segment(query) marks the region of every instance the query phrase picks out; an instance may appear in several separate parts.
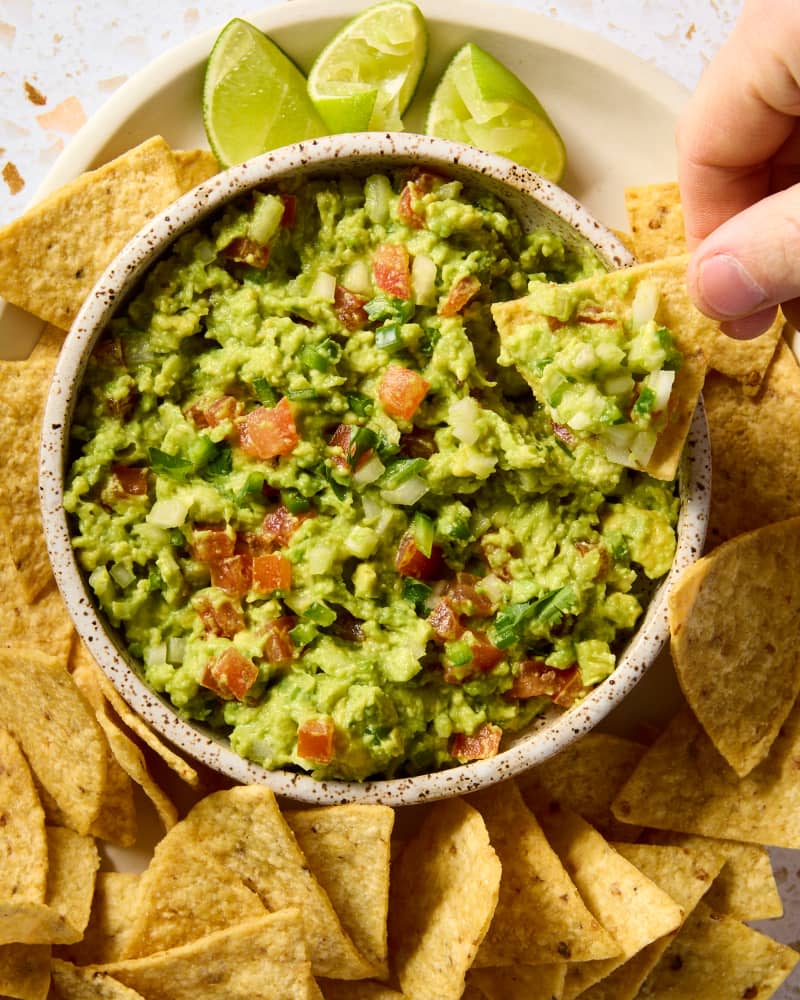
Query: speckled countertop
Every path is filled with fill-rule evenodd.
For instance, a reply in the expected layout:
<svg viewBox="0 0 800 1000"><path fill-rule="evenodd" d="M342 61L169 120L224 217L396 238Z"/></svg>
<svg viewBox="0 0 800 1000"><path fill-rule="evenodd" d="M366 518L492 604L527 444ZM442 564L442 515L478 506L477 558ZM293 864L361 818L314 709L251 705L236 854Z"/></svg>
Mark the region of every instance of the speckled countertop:
<svg viewBox="0 0 800 1000"><path fill-rule="evenodd" d="M237 5L232 1L158 3L154 0L78 0L0 0L0 225L13 219L33 200L44 177L78 130L122 83L157 56L190 37L223 24L232 16L247 16L256 7L265 8L292 0L261 0L260 4ZM707 62L728 34L741 6L741 0L505 0L505 6L516 6L589 30L637 54L691 89L695 85ZM798 852L773 850L773 859L788 915L780 922L765 922L760 929L796 946L800 935L800 861ZM800 973L797 969L778 995L781 1000L800 997Z"/></svg>

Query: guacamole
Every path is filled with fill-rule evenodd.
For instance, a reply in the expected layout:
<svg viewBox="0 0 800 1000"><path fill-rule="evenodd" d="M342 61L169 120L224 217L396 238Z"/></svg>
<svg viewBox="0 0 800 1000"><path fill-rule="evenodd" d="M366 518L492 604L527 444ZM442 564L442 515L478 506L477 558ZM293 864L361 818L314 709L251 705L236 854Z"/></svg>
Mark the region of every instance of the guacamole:
<svg viewBox="0 0 800 1000"><path fill-rule="evenodd" d="M227 735L236 752L267 767L301 769L321 778L363 779L419 773L498 753L503 733L518 730L550 704L568 707L614 670L616 653L673 557L678 504L674 486L614 464L592 440L571 434L546 413L514 366L503 365L490 305L524 295L541 281L571 281L602 269L592 251L576 252L545 228L525 233L501 200L431 171L407 170L392 174L307 180L292 187L251 192L175 242L109 323L88 364L75 415L66 496L76 554L102 612L117 630L146 682L169 699L179 714Z"/></svg>

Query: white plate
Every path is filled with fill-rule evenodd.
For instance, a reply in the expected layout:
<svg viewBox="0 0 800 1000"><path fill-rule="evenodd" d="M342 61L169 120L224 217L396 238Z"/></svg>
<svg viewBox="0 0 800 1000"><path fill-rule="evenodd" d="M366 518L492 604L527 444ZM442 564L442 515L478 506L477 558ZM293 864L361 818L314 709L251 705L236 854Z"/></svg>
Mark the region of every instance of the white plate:
<svg viewBox="0 0 800 1000"><path fill-rule="evenodd" d="M510 67L537 94L562 133L571 161L562 185L610 227L626 228L623 194L625 186L673 179L676 171L673 137L676 118L688 95L682 86L655 68L601 38L520 9L467 0L418 0L430 28L431 56L406 124L411 129L421 129L428 98L450 57L465 41L476 41ZM47 175L37 195L44 195L86 169L99 164L159 132L177 149L206 145L200 111L200 95L204 63L217 32L213 30L187 42L153 62L121 87L78 133ZM343 19L363 9L366 0L298 0L245 17L267 32L304 70ZM644 679L606 727L629 732L634 722L661 721L678 700L671 668L666 656ZM0 357L24 357L38 334L41 324L0 301ZM798 868L797 852L775 851L775 862L788 873L782 884L788 916L763 928L787 942L800 937L800 884L787 876ZM110 852L113 863L120 867L141 867L146 861L146 844L143 852ZM796 972L777 996L781 1000L797 995L800 974Z"/></svg>

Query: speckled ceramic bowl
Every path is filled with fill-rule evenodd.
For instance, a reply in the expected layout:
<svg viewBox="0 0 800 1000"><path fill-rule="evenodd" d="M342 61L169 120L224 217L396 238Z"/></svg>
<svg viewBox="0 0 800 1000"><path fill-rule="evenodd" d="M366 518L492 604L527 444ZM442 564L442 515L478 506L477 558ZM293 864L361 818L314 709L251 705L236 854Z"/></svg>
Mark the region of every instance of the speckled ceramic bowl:
<svg viewBox="0 0 800 1000"><path fill-rule="evenodd" d="M668 636L666 597L675 578L702 551L709 494L709 447L702 405L695 415L680 475L682 504L677 555L672 570L652 600L640 626L622 654L616 672L569 711L553 710L534 721L525 731L507 740L497 757L415 777L366 782L323 781L285 770L269 771L234 754L225 739L196 724L179 719L170 704L144 685L113 629L100 616L73 553L63 502L64 473L72 412L87 360L104 326L148 266L177 236L235 197L256 186L298 175L305 176L386 170L421 163L483 186L500 197L528 228L546 223L569 244L591 243L609 269L630 265L633 259L619 240L564 191L509 161L466 147L422 135L372 133L321 138L271 152L216 176L178 200L144 228L112 262L84 304L66 340L55 374L45 413L40 474L40 486L46 539L55 576L78 632L125 699L151 726L184 752L240 782L268 784L276 793L301 801L324 804L358 801L400 805L465 793L516 774L540 762L597 725L632 690L658 656Z"/></svg>

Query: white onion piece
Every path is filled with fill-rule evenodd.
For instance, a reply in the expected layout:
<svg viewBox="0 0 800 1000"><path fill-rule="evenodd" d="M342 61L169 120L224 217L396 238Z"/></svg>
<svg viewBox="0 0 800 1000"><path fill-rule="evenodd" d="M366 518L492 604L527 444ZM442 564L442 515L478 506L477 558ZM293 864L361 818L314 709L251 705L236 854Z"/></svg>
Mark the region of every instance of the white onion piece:
<svg viewBox="0 0 800 1000"><path fill-rule="evenodd" d="M632 324L634 329L638 329L655 318L660 296L658 288L653 281L643 281L638 285L632 304Z"/></svg>
<svg viewBox="0 0 800 1000"><path fill-rule="evenodd" d="M185 522L188 511L188 506L178 498L158 500L153 505L146 518L149 523L162 528L172 528L181 526Z"/></svg>
<svg viewBox="0 0 800 1000"><path fill-rule="evenodd" d="M182 663L186 649L186 639L179 637L170 637L167 642L167 648L166 657L168 662L172 664L177 664Z"/></svg>
<svg viewBox="0 0 800 1000"><path fill-rule="evenodd" d="M437 273L437 268L435 263L428 255L420 254L413 258L411 270L411 282L413 295L416 302L422 305L435 305L435 289Z"/></svg>
<svg viewBox="0 0 800 1000"><path fill-rule="evenodd" d="M147 666L157 665L166 663L167 653L167 648L165 642L148 648L145 652L144 660Z"/></svg>
<svg viewBox="0 0 800 1000"><path fill-rule="evenodd" d="M369 523L378 520L385 508L373 495L367 493L362 496L362 504L364 515L364 520Z"/></svg>
<svg viewBox="0 0 800 1000"><path fill-rule="evenodd" d="M655 395L655 400L653 408L654 412L661 412L667 408L675 377L675 372L667 370L660 370L650 374L647 378L647 384L653 391Z"/></svg>
<svg viewBox="0 0 800 1000"><path fill-rule="evenodd" d="M630 456L634 464L641 467L646 465L654 451L657 439L657 434L651 430L647 430L638 432L632 446Z"/></svg>
<svg viewBox="0 0 800 1000"><path fill-rule="evenodd" d="M352 478L353 483L359 486L365 486L377 480L385 472L385 467L377 455L378 454L374 454L366 461L353 473Z"/></svg>
<svg viewBox="0 0 800 1000"><path fill-rule="evenodd" d="M410 506L417 502L428 490L428 486L425 480L418 476L412 476L394 489L386 490L381 490L380 495L387 503L404 506Z"/></svg>
<svg viewBox="0 0 800 1000"><path fill-rule="evenodd" d="M341 282L344 288L367 298L372 298L373 294L373 288L369 268L365 260L359 258L349 266L342 277Z"/></svg>
<svg viewBox="0 0 800 1000"><path fill-rule="evenodd" d="M328 272L320 271L316 276L309 292L309 297L324 301L333 302L335 296L336 278Z"/></svg>
<svg viewBox="0 0 800 1000"><path fill-rule="evenodd" d="M451 405L448 414L448 421L452 426L454 435L462 442L469 445L475 443L478 439L479 435L478 420L480 416L481 408L477 401L472 396L465 396Z"/></svg>

